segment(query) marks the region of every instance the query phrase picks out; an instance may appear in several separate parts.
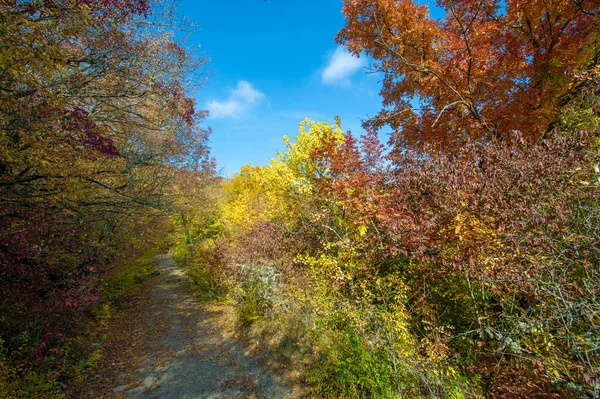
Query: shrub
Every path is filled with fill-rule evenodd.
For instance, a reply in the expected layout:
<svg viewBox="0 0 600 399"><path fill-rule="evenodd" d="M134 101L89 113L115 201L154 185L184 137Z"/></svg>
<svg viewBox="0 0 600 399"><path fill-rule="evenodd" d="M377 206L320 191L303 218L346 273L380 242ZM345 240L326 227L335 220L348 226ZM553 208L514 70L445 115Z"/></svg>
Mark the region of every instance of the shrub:
<svg viewBox="0 0 600 399"><path fill-rule="evenodd" d="M238 282L231 295L238 305L238 320L241 325L248 325L261 318L266 315L278 298L279 280L279 275L271 265L265 264L254 266L243 264L239 266Z"/></svg>

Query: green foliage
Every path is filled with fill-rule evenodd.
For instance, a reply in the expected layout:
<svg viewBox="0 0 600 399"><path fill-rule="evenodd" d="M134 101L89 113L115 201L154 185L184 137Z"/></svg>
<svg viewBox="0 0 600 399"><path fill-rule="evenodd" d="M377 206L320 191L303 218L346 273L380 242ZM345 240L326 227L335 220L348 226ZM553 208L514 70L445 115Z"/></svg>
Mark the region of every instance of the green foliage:
<svg viewBox="0 0 600 399"><path fill-rule="evenodd" d="M64 399L65 395L62 392L59 373L55 370L34 370L31 366L24 363L16 364L6 357L6 351L4 345L4 341L0 338L0 399Z"/></svg>
<svg viewBox="0 0 600 399"><path fill-rule="evenodd" d="M104 279L102 287L102 296L108 301L101 303L92 310L95 315L101 318L110 318L111 311L110 310L111 304L119 304L127 297L135 293L140 286L140 283L144 281L157 270L154 264L154 256L158 253L158 248L137 259L131 260L123 264L116 270L114 274L109 275Z"/></svg>
<svg viewBox="0 0 600 399"><path fill-rule="evenodd" d="M101 345L106 337L90 347L88 343L89 337L77 336L65 339L60 347L41 358L34 364L30 362L32 348L40 347L40 338L27 332L11 338L11 345L10 359L4 342L0 337L0 398L13 399L17 398L30 399L64 399L63 387L66 382L85 380L88 369L97 367L102 357ZM126 263L112 275L108 276L104 282L101 291L105 300L94 306L89 310L100 324L114 316L114 312L126 297L133 294L139 289L141 283L151 275L155 269L153 261L156 250L139 259ZM30 328L36 330L36 323L31 323ZM90 324L94 322L85 321Z"/></svg>
<svg viewBox="0 0 600 399"><path fill-rule="evenodd" d="M594 68L577 74L570 85L568 90L561 99L562 104L561 111L558 117L558 122L557 127L564 133L574 134L583 130L589 132L596 132L600 131L600 97L597 88L600 81L600 65Z"/></svg>
<svg viewBox="0 0 600 399"><path fill-rule="evenodd" d="M192 280L192 288L200 302L206 302L218 298L222 295L223 289L222 285L210 271L200 266L190 268L188 272Z"/></svg>
<svg viewBox="0 0 600 399"><path fill-rule="evenodd" d="M79 374L76 366L89 350L79 342L67 346L86 325L112 317L114 305L133 292L151 270L151 254L143 261L135 260L161 246L170 227L164 213L184 201L174 184L182 174L195 183L205 181L213 174L206 144L208 132L198 125L205 114L194 109L194 100L188 96L188 78L205 62L182 49L170 28L185 29L185 24L176 23L167 8L158 6L151 12L147 0L84 1L74 0L45 1L0 1L0 35L4 43L0 49L0 144L0 295L0 335L6 350L2 365L10 371L10 385L26 391L7 395L14 397L52 397L56 386L66 383L71 376ZM97 363L97 353L86 360L87 367Z"/></svg>
<svg viewBox="0 0 600 399"><path fill-rule="evenodd" d="M349 319L339 313L335 331L319 331L320 339L320 355L317 359L317 363L309 369L308 381L313 384L315 393L331 398L360 398L364 397L379 398L391 398L396 397L396 374L390 366L391 361L389 352L374 349L363 337L359 335Z"/></svg>
<svg viewBox="0 0 600 399"><path fill-rule="evenodd" d="M96 349L90 353L86 359L81 361L80 363L80 367L85 368L96 368L98 365L102 357L102 353L101 349Z"/></svg>
<svg viewBox="0 0 600 399"><path fill-rule="evenodd" d="M184 268L190 278L191 288L200 302L205 302L217 299L224 298L228 291L226 278L219 271L220 264L216 255L217 250L216 245L214 240L207 238L195 244L187 244L182 235L178 241L169 251L179 265Z"/></svg>
<svg viewBox="0 0 600 399"><path fill-rule="evenodd" d="M53 373L47 373L32 371L19 371L9 368L4 361L0 361L0 398L5 399L63 399L67 397L62 393L61 385L57 380L57 376Z"/></svg>

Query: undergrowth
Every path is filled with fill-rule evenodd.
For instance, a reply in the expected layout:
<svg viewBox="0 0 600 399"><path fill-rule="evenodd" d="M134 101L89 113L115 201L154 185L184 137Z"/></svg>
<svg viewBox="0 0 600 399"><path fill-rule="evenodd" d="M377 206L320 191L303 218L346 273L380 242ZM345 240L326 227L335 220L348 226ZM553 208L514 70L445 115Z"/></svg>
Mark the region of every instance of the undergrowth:
<svg viewBox="0 0 600 399"><path fill-rule="evenodd" d="M141 288L141 284L156 270L152 260L157 251L152 251L139 259L126 262L112 274L106 277L101 286L102 301L88 309L87 316L79 319L73 336L62 337L62 344L38 356L35 348L40 348L40 340L35 336L25 333L13 338L9 344L12 349L9 357L6 343L0 338L0 399L63 399L67 397L64 392L68 385L85 381L89 372L97 367L103 355L102 345L108 338L100 332L107 327L110 319L117 316L118 310L128 298Z"/></svg>

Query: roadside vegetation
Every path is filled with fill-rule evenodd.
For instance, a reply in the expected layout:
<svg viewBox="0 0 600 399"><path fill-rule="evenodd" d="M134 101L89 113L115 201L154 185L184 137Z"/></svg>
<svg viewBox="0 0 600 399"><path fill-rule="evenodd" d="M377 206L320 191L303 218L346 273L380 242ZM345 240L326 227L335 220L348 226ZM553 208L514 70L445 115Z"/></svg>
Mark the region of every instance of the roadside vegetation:
<svg viewBox="0 0 600 399"><path fill-rule="evenodd" d="M176 22L167 3L153 5L145 0L87 1L0 1L0 191L0 398L60 398L69 382L84 377L87 369L95 366L102 355L101 341L94 341L94 326L113 316L119 304L151 270L152 254L165 249L171 228L169 216L181 199L177 181L184 175L190 182L209 181L213 173L206 143L208 131L199 127L204 114L195 110L187 83L192 75L202 76L205 61L187 53L171 34Z"/></svg>
<svg viewBox="0 0 600 399"><path fill-rule="evenodd" d="M207 112L196 111L189 82L204 78L205 61L186 50L182 31L169 6L144 0L0 0L0 373L0 398L62 398L69 382L82 380L102 357L102 337L90 339L89 327L113 318L119 306L153 271L152 256L168 249L189 274L199 301L227 303L235 308L238 332L300 369L314 398L600 398L600 6L596 0L549 1L439 0L444 18L432 19L426 6L409 0L344 0L345 25L336 40L353 54L369 58L373 70L381 74L382 111L365 123L362 136L344 130L341 119L301 122L295 138L283 137L284 149L263 166L244 165L232 178L217 177L207 146L209 131L200 125Z"/></svg>
<svg viewBox="0 0 600 399"><path fill-rule="evenodd" d="M382 93L385 109L364 124L367 133L359 137L344 131L340 119L327 122L304 120L294 139L284 137L285 152L275 154L267 166L247 165L215 187L214 204L186 218L187 240L178 240L177 252L187 267L203 299L218 298L235 303L240 331L301 366L315 397L346 398L600 398L600 306L598 301L600 282L599 124L598 5L594 2L440 1L446 13L442 20L429 19L427 8L410 1L345 1L344 7L346 25L337 37L352 53L371 56L373 69L383 72ZM379 141L379 130L392 128L388 143Z"/></svg>

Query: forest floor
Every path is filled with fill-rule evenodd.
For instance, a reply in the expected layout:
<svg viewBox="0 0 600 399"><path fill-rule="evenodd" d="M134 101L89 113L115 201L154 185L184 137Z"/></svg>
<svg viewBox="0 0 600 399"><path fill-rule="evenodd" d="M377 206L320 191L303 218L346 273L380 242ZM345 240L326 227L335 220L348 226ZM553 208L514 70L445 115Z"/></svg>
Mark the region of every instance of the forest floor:
<svg viewBox="0 0 600 399"><path fill-rule="evenodd" d="M121 313L109 322L107 329L107 340L102 346L102 357L98 365L83 383L72 386L69 396L79 398L149 398L172 399L270 398L304 398L301 388L283 377L291 374L274 366L268 354L260 354L235 338L235 330L227 320L226 308L216 305L200 305L188 287L188 278L169 256L158 256L156 261L160 274L147 281L138 294L130 299Z"/></svg>

